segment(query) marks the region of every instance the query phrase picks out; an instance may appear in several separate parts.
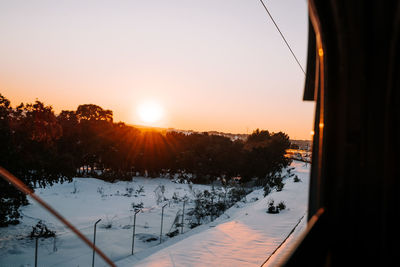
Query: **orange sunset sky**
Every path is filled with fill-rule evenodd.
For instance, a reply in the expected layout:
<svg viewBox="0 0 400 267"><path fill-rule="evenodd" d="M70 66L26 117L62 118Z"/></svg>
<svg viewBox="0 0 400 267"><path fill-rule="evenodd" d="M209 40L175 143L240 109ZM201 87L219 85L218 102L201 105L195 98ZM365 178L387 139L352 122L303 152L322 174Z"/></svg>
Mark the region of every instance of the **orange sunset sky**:
<svg viewBox="0 0 400 267"><path fill-rule="evenodd" d="M314 102L302 102L304 76L258 0L213 0L193 1L189 0L119 1L43 1L4 1L0 0L0 93L12 101L12 105L40 100L53 107L57 113L64 109L75 110L79 104L95 104L114 111L114 121L123 121L129 124L146 124L154 126L203 131L212 130L236 133L246 133L258 128L286 132L293 139L310 139L313 122ZM274 0L265 2L305 70L306 67L307 31L307 2L300 0ZM150 123L139 116L138 107L147 102L155 103L162 111L160 118Z"/></svg>

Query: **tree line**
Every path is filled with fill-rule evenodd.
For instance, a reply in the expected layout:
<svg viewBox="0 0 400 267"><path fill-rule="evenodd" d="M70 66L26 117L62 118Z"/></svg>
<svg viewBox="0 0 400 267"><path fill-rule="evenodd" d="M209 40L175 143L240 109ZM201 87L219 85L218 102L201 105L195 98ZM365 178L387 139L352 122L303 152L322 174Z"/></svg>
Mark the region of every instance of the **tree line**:
<svg viewBox="0 0 400 267"><path fill-rule="evenodd" d="M262 181L289 165L290 160L284 157L285 150L290 147L289 137L284 132L272 133L265 130L256 130L245 140L232 140L226 137L204 133L195 133L187 134L176 132L143 131L120 122L113 122L113 112L92 104L80 105L75 111L63 110L57 116L52 107L38 100L33 103L23 104L13 107L8 99L0 94L0 165L15 175L31 188L42 187L58 182L71 181L72 177L97 177L108 181L121 180L131 180L135 175L153 177L178 175L183 178L189 178L195 183L207 183L219 178L229 180L234 177L241 177L241 183L254 179ZM0 226L5 226L11 223L17 223L20 216L18 210L21 205L27 204L27 197L0 178Z"/></svg>

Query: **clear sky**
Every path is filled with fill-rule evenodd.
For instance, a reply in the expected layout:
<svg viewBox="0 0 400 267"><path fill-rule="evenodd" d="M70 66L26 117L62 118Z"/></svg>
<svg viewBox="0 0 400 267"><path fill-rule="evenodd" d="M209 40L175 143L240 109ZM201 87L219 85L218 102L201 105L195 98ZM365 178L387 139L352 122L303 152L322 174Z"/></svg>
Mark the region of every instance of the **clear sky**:
<svg viewBox="0 0 400 267"><path fill-rule="evenodd" d="M114 120L134 124L143 124L138 114L138 106L147 101L157 102L163 110L163 117L154 126L199 130L213 130L236 133L245 133L256 128L287 132L292 139L309 139L313 121L314 102L302 102L304 76L258 0L151 0L108 0L78 1L28 0L0 0L0 93L9 98L14 106L22 102L32 102L38 99L52 106L57 113L63 110L75 110L79 104L95 104L114 111ZM264 0L304 68L306 67L307 39L307 0Z"/></svg>

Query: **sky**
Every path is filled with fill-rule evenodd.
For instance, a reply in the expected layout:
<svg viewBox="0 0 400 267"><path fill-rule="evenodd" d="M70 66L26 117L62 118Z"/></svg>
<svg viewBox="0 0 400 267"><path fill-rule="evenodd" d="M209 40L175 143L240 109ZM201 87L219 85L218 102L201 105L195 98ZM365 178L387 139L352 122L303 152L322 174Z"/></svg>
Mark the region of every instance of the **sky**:
<svg viewBox="0 0 400 267"><path fill-rule="evenodd" d="M266 129L272 132L284 131L293 139L309 139L313 124L314 103L302 101L305 76L293 58L261 4L259 0L155 0L151 1L127 0L77 0L58 0L12 1L0 0L0 93L11 100L13 107L22 102L31 103L37 99L53 107L57 114L62 110L75 110L79 104L95 104L114 112L114 121L122 121L129 124L145 124L137 108L147 102L155 103L162 111L162 118L149 124L154 126L201 131L212 130L235 133L248 133L257 128ZM306 66L308 21L307 14L307 0L263 0L266 4L305 70Z"/></svg>

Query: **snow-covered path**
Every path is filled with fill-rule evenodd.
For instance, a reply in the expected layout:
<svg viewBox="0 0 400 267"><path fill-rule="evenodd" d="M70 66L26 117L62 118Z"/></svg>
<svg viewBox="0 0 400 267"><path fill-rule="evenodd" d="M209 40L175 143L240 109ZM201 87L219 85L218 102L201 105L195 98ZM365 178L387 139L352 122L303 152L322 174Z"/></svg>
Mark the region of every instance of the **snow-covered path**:
<svg viewBox="0 0 400 267"><path fill-rule="evenodd" d="M162 248L156 252L148 251L144 254L138 254L124 259L116 263L119 267L138 266L253 266L260 266L286 238L296 224L301 221L290 239L295 238L306 225L305 221L308 198L309 170L302 162L293 161L292 166L296 168L294 173L302 180L298 183L294 183L292 178L285 180L285 186L282 192L273 192L263 199L263 190L257 190L248 195L246 199L259 198L254 203L239 204L243 207L233 207L226 212L227 216L222 216L210 224L201 226L196 231L190 232L188 237L178 242L172 240L170 245L164 244ZM277 203L284 200L287 209L278 214L266 214L268 200L272 198Z"/></svg>

